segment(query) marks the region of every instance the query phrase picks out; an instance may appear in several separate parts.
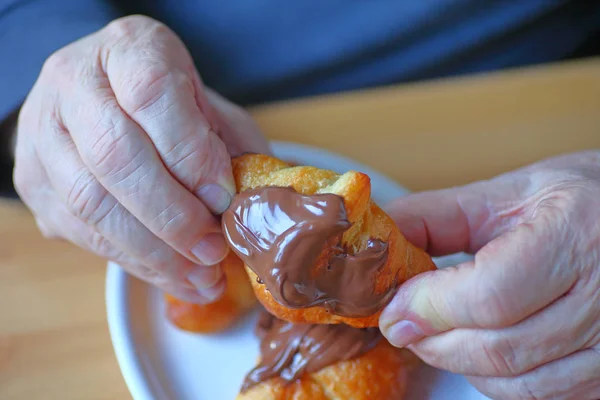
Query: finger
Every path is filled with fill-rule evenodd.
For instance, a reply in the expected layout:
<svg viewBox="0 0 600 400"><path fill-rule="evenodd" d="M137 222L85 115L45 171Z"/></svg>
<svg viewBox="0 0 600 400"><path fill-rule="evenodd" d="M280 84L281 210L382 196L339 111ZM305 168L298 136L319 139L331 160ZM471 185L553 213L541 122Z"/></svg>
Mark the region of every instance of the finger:
<svg viewBox="0 0 600 400"><path fill-rule="evenodd" d="M177 252L153 234L122 206L95 178L88 170L79 157L69 135L59 121L49 119L48 126L44 127L45 134L39 136L39 143L44 150L39 152L47 177L57 196L55 203L49 195L39 199L48 202L41 213L52 225L60 228L59 232L65 237L85 248L87 248L124 266L135 275L151 283L170 290L187 293L186 298L194 297L201 299L218 295L214 287L223 274L219 267L197 265ZM107 249L124 253L118 257ZM198 293L194 296L188 293L193 288ZM90 229L97 232L97 236L91 236ZM106 243L111 243L109 247L103 248Z"/></svg>
<svg viewBox="0 0 600 400"><path fill-rule="evenodd" d="M183 43L167 27L154 21L148 20L147 27L131 30L131 34L106 51L104 59L106 73L119 105L149 136L166 167L187 189L198 196L212 212L219 214L228 207L235 190L230 158L225 145L212 128L201 107L210 108L209 104L200 101L202 86L192 60ZM127 29L126 25L115 29Z"/></svg>
<svg viewBox="0 0 600 400"><path fill-rule="evenodd" d="M132 275L166 292L183 300L198 304L205 304L216 300L223 292L223 283L218 280L205 291L200 291L184 283L174 281L166 274L142 265L135 259L120 250L108 240L72 215L63 204L55 200L46 198L46 206L53 211L50 219L42 222L38 219L38 224L44 226L46 232L51 232L51 237L61 237L84 249L116 263Z"/></svg>
<svg viewBox="0 0 600 400"><path fill-rule="evenodd" d="M424 249L433 256L439 256L461 252L474 253L497 236L515 226L524 208L520 200L523 188L526 184L518 174L514 173L499 177L491 181L484 181L461 187L436 191L419 193L401 197L387 205L386 210L395 221L406 238L415 245Z"/></svg>
<svg viewBox="0 0 600 400"><path fill-rule="evenodd" d="M124 113L115 99L107 79L102 71L92 70L89 74L78 79L79 84L70 91L68 100L64 97L59 100L61 117L75 144L85 166L111 195L156 236L191 260L206 265L213 265L221 261L226 255L228 250L215 217L209 212L201 201L184 187L167 171L152 142L143 130ZM114 213L121 213L121 207L116 207Z"/></svg>
<svg viewBox="0 0 600 400"><path fill-rule="evenodd" d="M119 249L107 239L72 215L63 204L49 201L47 205L53 210L52 219L44 224L53 234L61 237L84 249L116 263L130 274L180 299L197 304L206 304L217 300L224 292L224 280L220 273L217 277L215 273L221 269L217 266L206 267L199 266L205 277L206 282L212 282L202 289L198 289L186 283L173 280L171 276L159 270L149 268Z"/></svg>
<svg viewBox="0 0 600 400"><path fill-rule="evenodd" d="M480 391L491 398L500 400L505 399L532 399L541 400L545 399L562 400L592 400L600 398L600 356L599 349L582 350L514 378L499 378L469 377L469 381Z"/></svg>
<svg viewBox="0 0 600 400"><path fill-rule="evenodd" d="M573 239L563 235L567 230L557 226L547 215L539 214L532 222L520 224L512 231L495 239L479 251L472 262L419 275L400 288L394 298L381 315L380 326L385 336L396 346L403 347L427 336L431 336L455 328L500 328L513 325L551 303L569 290L577 279L577 270L567 265L570 261L560 249L571 246Z"/></svg>
<svg viewBox="0 0 600 400"><path fill-rule="evenodd" d="M234 156L246 153L272 154L270 147L261 131L249 114L244 110L238 106L230 102L214 91L208 88L203 88L206 96L215 111L214 119L218 130L217 132L227 147L230 154Z"/></svg>
<svg viewBox="0 0 600 400"><path fill-rule="evenodd" d="M35 151L27 156L29 164L25 174L20 164L15 170L15 180L19 182L19 187L25 189L23 193L22 198L34 215L36 224L44 237L50 239L61 239L68 240L82 248L90 251L104 258L120 263L132 263L133 259L126 254L119 250L81 221L73 216L54 191L49 178ZM26 156L20 152L19 157ZM22 145L18 150L23 151Z"/></svg>
<svg viewBox="0 0 600 400"><path fill-rule="evenodd" d="M77 218L73 216L65 206L56 198L46 197L44 204L45 208L53 211L43 220L36 218L38 225L43 228L42 232L45 237L63 238L84 249L116 263L132 275L180 299L198 304L204 304L212 302L219 298L224 292L224 280L219 266L201 266L195 267L200 271L193 276L203 275L203 287L199 289L183 281L175 281L171 275L163 270L149 268L134 258L125 253L107 239Z"/></svg>
<svg viewBox="0 0 600 400"><path fill-rule="evenodd" d="M600 294L586 288L578 289L578 286L546 308L520 323L510 327L496 330L478 329L457 329L424 339L410 346L410 349L429 365L463 375L503 377L520 375L539 366L563 357L589 345L600 336L600 322L597 318L600 301Z"/></svg>

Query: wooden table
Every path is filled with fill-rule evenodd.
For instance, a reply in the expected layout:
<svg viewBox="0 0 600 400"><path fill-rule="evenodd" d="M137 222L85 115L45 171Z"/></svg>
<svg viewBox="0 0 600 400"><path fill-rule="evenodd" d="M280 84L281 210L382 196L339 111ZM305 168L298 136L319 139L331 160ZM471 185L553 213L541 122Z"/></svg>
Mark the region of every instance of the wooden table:
<svg viewBox="0 0 600 400"><path fill-rule="evenodd" d="M255 109L254 115L268 137L324 147L372 165L415 191L438 188L485 178L548 156L566 152L600 147L600 58L584 61L497 74L412 85L276 104ZM66 243L45 241L41 238L29 213L17 203L0 201L0 400L62 399L130 399L114 356L106 326L104 299L104 262Z"/></svg>

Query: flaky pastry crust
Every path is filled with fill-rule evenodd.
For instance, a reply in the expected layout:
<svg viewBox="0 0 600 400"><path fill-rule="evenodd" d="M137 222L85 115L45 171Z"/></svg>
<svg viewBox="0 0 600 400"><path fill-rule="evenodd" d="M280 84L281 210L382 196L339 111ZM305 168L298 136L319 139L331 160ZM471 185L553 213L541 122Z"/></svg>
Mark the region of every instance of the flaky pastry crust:
<svg viewBox="0 0 600 400"><path fill-rule="evenodd" d="M186 302L165 293L166 307L166 315L170 322L181 329L198 333L213 333L225 330L256 305L256 297L250 284L242 261L232 252L220 263L227 280L227 288L222 297L214 303L203 305Z"/></svg>
<svg viewBox="0 0 600 400"><path fill-rule="evenodd" d="M419 363L418 359L408 350L395 348L383 339L374 348L360 357L352 360L339 362L322 369L316 373L306 374L294 382L287 384L280 378L274 378L259 384L238 395L235 400L383 400L400 399L404 397L411 373Z"/></svg>
<svg viewBox="0 0 600 400"><path fill-rule="evenodd" d="M381 293L393 289L413 276L436 268L430 256L407 241L389 216L376 204L371 200L370 178L364 173L350 171L341 175L333 171L307 166L292 166L284 161L266 155L246 154L232 160L233 172L238 192L266 186L289 187L302 194L333 193L343 198L348 220L354 225L342 235L342 244L355 254L365 249L369 239L379 239L388 243L389 252L385 266L380 270L376 279L375 293ZM377 326L381 310L368 317L353 318L334 315L321 306L299 309L289 308L277 302L263 284L258 283L256 274L246 265L246 270L258 299L269 312L278 318L294 323L327 324L344 323L357 328L372 327ZM314 268L327 268L328 250L326 245Z"/></svg>

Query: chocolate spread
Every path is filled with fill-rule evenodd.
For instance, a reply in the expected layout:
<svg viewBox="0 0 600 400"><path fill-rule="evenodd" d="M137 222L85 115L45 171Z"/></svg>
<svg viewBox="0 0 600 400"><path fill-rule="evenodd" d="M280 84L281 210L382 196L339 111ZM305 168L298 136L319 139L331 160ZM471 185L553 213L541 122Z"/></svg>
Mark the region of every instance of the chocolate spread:
<svg viewBox="0 0 600 400"><path fill-rule="evenodd" d="M265 187L242 192L236 196L222 218L222 226L226 237L235 252L258 277L258 282L264 284L276 301L287 307L295 309L322 306L333 314L348 317L362 317L372 315L383 307L394 293L390 290L375 294L375 286L378 273L387 261L388 251L387 243L377 239L369 239L366 249L352 255L341 243L342 234L351 227L342 198L333 194L302 195L291 188L275 187Z"/></svg>
<svg viewBox="0 0 600 400"><path fill-rule="evenodd" d="M260 340L260 362L253 370L248 373L242 387L242 392L261 382L278 377L289 383L299 378L305 373L312 373L340 361L356 358L367 352L377 344L381 337L380 331L376 328L357 329L343 324L335 325L320 325L294 324L278 319L263 311L256 328L256 333Z"/></svg>

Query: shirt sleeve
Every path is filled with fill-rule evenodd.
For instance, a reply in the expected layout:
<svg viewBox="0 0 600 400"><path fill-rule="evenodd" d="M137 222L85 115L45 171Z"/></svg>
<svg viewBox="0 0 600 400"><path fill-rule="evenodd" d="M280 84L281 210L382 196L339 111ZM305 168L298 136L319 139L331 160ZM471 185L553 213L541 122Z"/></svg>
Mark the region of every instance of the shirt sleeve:
<svg viewBox="0 0 600 400"><path fill-rule="evenodd" d="M12 159L8 159L6 146L10 143L9 137L14 130L18 110L35 81L45 60L55 51L76 40L99 29L121 14L106 0L0 0L0 147L0 197L14 192L12 185Z"/></svg>
<svg viewBox="0 0 600 400"><path fill-rule="evenodd" d="M101 28L119 15L107 0L0 0L0 121L6 119L23 101L35 81L46 58L60 48L80 38Z"/></svg>

